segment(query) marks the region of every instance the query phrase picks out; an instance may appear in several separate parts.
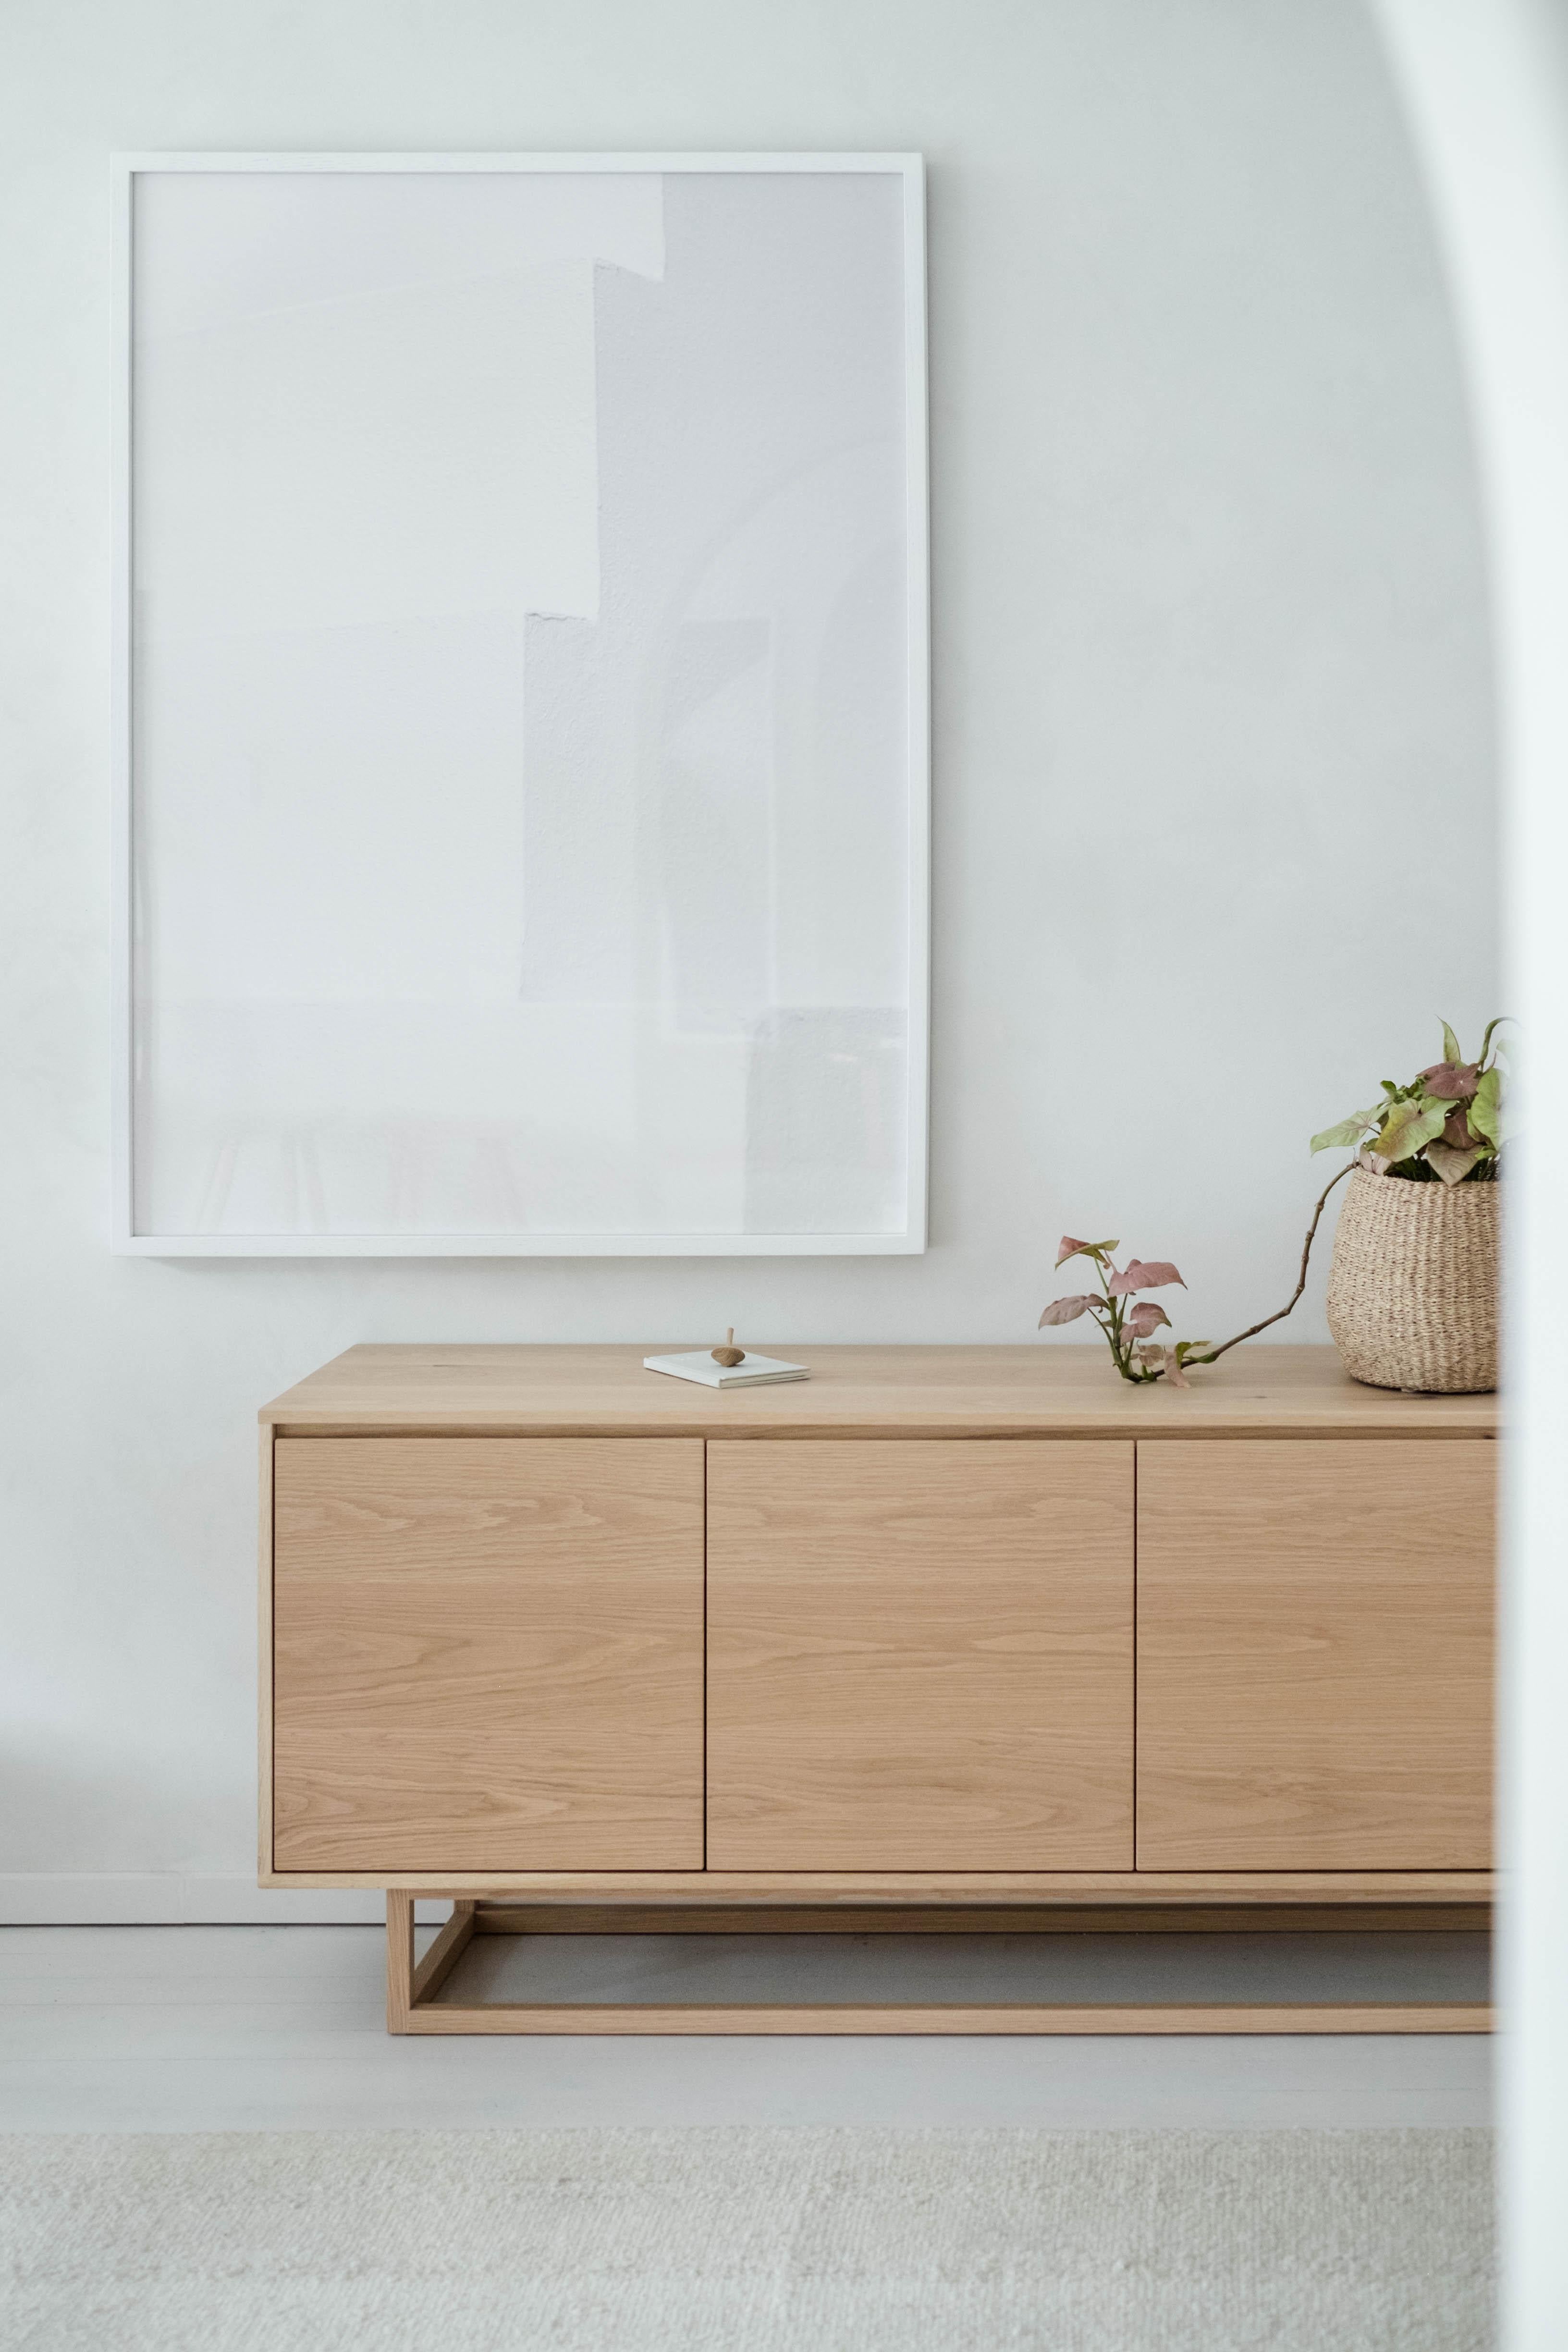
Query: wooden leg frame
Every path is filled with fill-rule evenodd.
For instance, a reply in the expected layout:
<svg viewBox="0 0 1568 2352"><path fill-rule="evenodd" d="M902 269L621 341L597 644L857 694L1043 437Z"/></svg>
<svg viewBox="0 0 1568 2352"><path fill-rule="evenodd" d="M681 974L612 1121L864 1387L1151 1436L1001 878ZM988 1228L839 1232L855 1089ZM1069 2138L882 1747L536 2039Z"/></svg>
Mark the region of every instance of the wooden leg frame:
<svg viewBox="0 0 1568 2352"><path fill-rule="evenodd" d="M1218 1932L1226 1929L1476 1927L1487 1924L1485 1906L1422 1906L1374 1913L1283 1907L1268 1917L1206 1908L1178 1912L1058 1910L994 1906L950 1910L663 1906L657 1909L552 1906L461 1898L422 1960L415 1961L415 1895L394 1888L387 1893L387 2031L400 2034L867 2035L1486 2034L1493 2029L1489 2005L1450 2003L1265 2004L655 2004L496 2003L465 2006L435 1998L475 1933L736 1933Z"/></svg>

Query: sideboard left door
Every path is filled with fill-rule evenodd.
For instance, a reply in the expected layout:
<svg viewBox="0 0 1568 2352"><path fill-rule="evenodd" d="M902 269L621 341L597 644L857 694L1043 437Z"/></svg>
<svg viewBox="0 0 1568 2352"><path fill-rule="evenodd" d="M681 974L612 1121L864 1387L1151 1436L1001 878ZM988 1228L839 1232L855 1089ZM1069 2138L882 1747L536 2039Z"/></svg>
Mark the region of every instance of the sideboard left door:
<svg viewBox="0 0 1568 2352"><path fill-rule="evenodd" d="M703 1859L703 1448L700 1440L473 1437L280 1438L275 1448L274 1641L274 1869L327 1874L558 1869L700 1869Z"/></svg>

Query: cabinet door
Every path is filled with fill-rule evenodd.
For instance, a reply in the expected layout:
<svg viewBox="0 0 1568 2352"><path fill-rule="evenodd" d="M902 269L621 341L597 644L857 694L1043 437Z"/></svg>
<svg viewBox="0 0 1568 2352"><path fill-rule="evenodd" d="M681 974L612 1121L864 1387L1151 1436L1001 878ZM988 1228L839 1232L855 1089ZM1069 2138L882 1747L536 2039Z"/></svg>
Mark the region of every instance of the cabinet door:
<svg viewBox="0 0 1568 2352"><path fill-rule="evenodd" d="M1138 1866L1160 1870L1488 1868L1490 1853L1495 1444L1482 1440L1155 1441L1138 1445Z"/></svg>
<svg viewBox="0 0 1568 2352"><path fill-rule="evenodd" d="M931 1871L1131 1867L1132 1856L1132 1447L1126 1443L1018 1441L714 1443L709 1446L709 1867L739 1870Z"/></svg>
<svg viewBox="0 0 1568 2352"><path fill-rule="evenodd" d="M390 1872L611 1868L700 1868L702 1861L702 1446L700 1440L281 1439L275 1447L274 1866L281 1870Z"/></svg>

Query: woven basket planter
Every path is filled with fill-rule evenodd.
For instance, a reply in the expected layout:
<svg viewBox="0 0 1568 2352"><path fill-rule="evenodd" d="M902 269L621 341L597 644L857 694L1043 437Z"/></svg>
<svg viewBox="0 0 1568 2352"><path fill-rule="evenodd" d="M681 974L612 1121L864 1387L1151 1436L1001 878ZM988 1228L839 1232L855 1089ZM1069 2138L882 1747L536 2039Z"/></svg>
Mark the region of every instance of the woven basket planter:
<svg viewBox="0 0 1568 2352"><path fill-rule="evenodd" d="M1336 1234L1327 1298L1328 1324L1347 1371L1371 1385L1431 1392L1482 1392L1497 1387L1501 1185L1496 1181L1449 1186L1383 1175L1359 1165L1352 1175Z"/></svg>

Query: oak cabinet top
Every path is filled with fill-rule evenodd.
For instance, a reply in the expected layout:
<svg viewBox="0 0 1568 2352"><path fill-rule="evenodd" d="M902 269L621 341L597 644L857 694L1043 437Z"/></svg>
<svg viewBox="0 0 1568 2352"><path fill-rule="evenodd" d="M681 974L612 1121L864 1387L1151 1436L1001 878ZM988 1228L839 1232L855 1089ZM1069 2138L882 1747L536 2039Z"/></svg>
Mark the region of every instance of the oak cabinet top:
<svg viewBox="0 0 1568 2352"><path fill-rule="evenodd" d="M785 1354L810 1366L808 1381L719 1392L643 1369L643 1355L702 1344L689 1338L607 1346L367 1344L352 1348L265 1406L258 1418L279 1433L485 1433L735 1437L1071 1435L1105 1437L1365 1436L1492 1436L1499 1423L1495 1396L1418 1396L1365 1387L1349 1379L1331 1347L1251 1345L1195 1373L1188 1391L1132 1387L1118 1379L1102 1347L1032 1343L995 1346L824 1346L757 1340L755 1352Z"/></svg>

